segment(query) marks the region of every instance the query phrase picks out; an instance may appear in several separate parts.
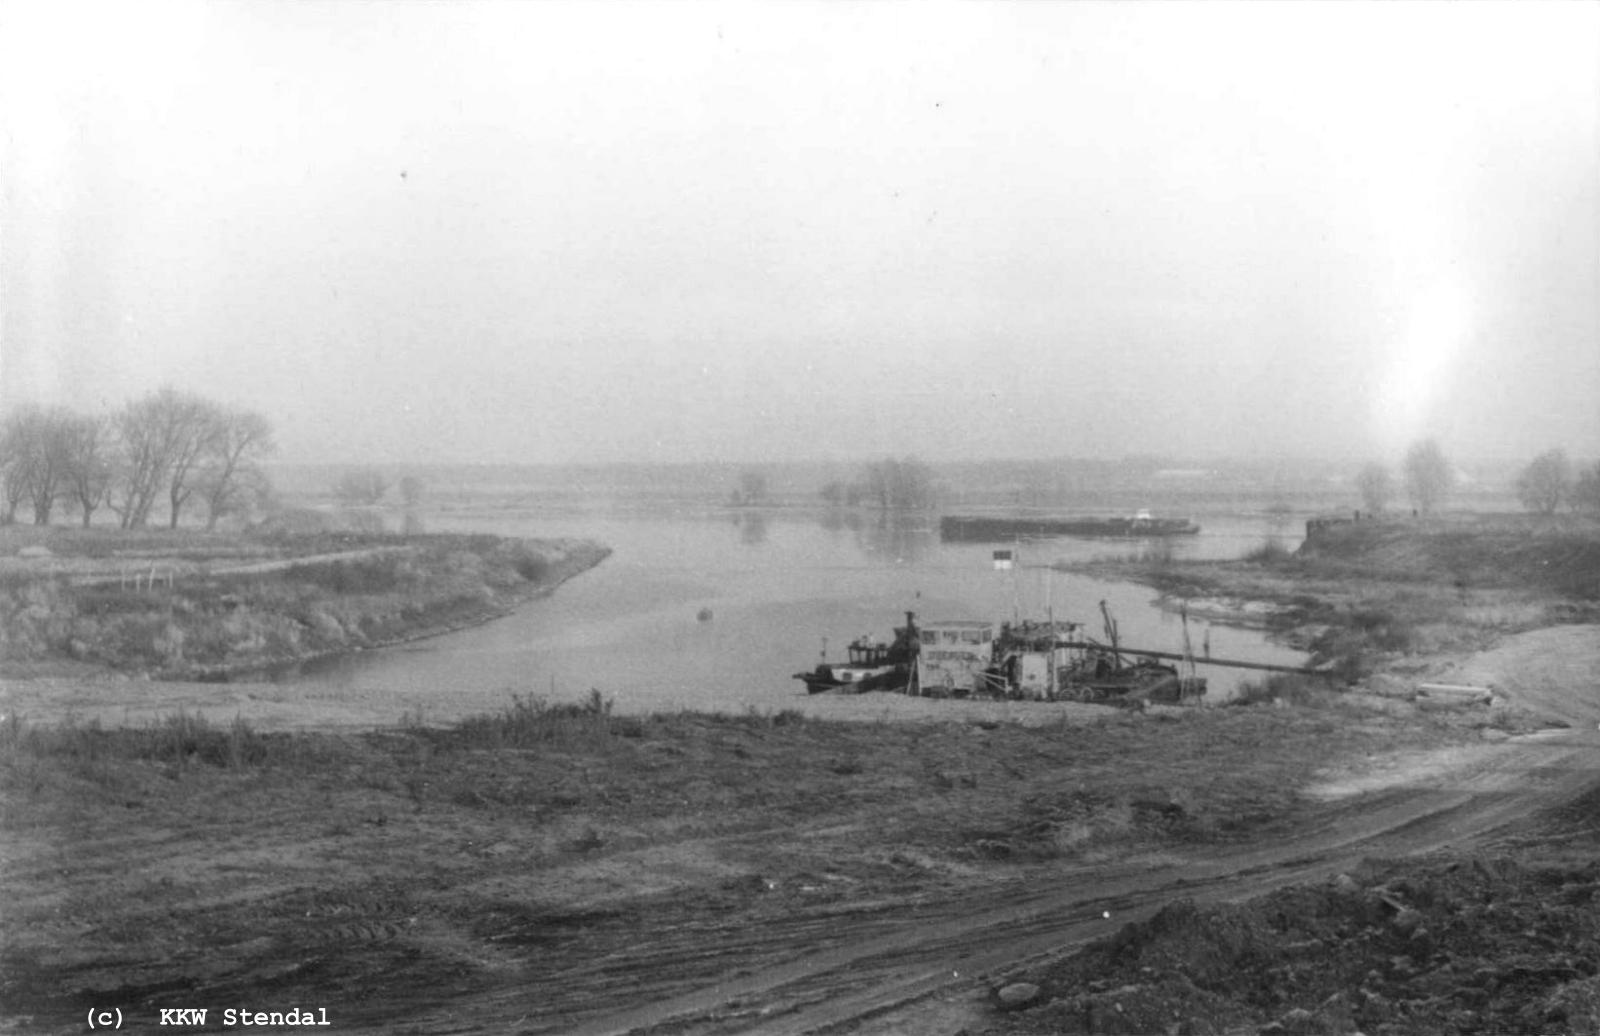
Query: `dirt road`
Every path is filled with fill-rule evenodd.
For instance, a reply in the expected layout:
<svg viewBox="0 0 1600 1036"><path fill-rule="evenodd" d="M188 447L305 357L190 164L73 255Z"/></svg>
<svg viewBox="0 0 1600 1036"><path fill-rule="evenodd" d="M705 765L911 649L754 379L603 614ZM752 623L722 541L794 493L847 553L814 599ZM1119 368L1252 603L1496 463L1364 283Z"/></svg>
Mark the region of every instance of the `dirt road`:
<svg viewBox="0 0 1600 1036"><path fill-rule="evenodd" d="M1037 955L1066 951L1150 915L1177 896L1218 902L1253 897L1283 886L1329 878L1371 856L1392 857L1474 845L1503 833L1540 810L1572 799L1600 781L1600 628L1585 626L1536 630L1459 665L1459 676L1491 684L1505 696L1568 726L1461 753L1449 769L1391 767L1388 787L1347 798L1319 816L1316 827L1280 844L1128 872L1064 871L1053 889L998 887L886 922L868 912L734 933L712 927L699 934L679 931L664 939L644 931L627 956L561 975L560 988L519 986L443 1009L423 1012L387 1031L415 1033L558 1031L584 1036L652 1031L686 1034L951 1033L983 1027L988 996L983 977ZM709 953L737 962L800 954L782 963L746 971L733 966L725 980L685 991L675 980L697 956ZM659 983L660 997L616 1012L595 1011L595 1002L628 982Z"/></svg>

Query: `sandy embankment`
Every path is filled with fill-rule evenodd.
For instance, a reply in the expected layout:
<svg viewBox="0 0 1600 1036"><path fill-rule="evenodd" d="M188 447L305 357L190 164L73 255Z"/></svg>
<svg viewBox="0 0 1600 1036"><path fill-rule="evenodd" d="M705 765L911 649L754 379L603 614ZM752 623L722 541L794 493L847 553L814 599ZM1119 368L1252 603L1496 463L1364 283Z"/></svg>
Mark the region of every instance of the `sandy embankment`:
<svg viewBox="0 0 1600 1036"><path fill-rule="evenodd" d="M1483 727L1484 743L1402 751L1353 760L1323 772L1318 781L1303 790L1308 797L1325 802L1400 787L1452 787L1460 785L1465 775L1486 770L1497 759L1520 750L1527 742L1549 741L1561 745L1600 742L1592 723L1595 703L1600 703L1600 625L1571 625L1540 629L1514 635L1489 650L1461 656L1432 659L1425 674L1411 682L1414 688L1431 682L1492 691L1494 705L1460 704L1453 706L1490 719L1496 711L1511 709L1526 716L1525 725L1540 728L1509 738L1493 723Z"/></svg>

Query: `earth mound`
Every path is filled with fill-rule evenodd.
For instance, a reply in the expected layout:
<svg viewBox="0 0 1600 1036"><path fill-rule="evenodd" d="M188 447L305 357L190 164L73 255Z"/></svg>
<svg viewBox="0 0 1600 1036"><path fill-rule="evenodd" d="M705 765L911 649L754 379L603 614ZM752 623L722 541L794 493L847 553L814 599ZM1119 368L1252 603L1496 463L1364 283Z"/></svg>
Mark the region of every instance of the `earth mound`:
<svg viewBox="0 0 1600 1036"><path fill-rule="evenodd" d="M1600 864L1537 866L1502 857L1403 863L1372 862L1324 883L1284 889L1243 905L1202 905L1183 899L1068 958L998 978L995 990L1024 982L1040 987L1032 1008L1008 1011L997 1001L997 1033L1319 1033L1415 1034L1474 1032L1515 1033L1600 1030L1600 912L1596 903Z"/></svg>

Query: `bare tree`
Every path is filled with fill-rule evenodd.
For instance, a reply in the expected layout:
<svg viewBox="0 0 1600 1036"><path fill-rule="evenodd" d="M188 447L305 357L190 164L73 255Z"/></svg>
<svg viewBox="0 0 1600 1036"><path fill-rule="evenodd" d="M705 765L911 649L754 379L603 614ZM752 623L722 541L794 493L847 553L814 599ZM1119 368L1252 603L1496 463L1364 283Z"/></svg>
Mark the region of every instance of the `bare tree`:
<svg viewBox="0 0 1600 1036"><path fill-rule="evenodd" d="M196 477L206 457L213 451L221 423L219 407L204 398L168 386L127 405L113 420L121 448L110 506L119 514L123 528L145 527L156 502L164 492L169 508L169 526L176 529L183 507L196 490Z"/></svg>
<svg viewBox="0 0 1600 1036"><path fill-rule="evenodd" d="M167 464L157 421L148 400L141 400L126 405L113 419L119 453L114 465L112 487L107 496L108 505L118 514L120 527L126 529L144 526Z"/></svg>
<svg viewBox="0 0 1600 1036"><path fill-rule="evenodd" d="M105 502L110 489L112 474L110 454L112 447L111 429L108 420L97 416L73 415L68 431L68 468L66 478L68 494L79 510L83 527L91 526L94 512Z"/></svg>
<svg viewBox="0 0 1600 1036"><path fill-rule="evenodd" d="M1571 504L1574 510L1579 510L1600 514L1600 462L1596 462L1592 466L1581 469L1571 494Z"/></svg>
<svg viewBox="0 0 1600 1036"><path fill-rule="evenodd" d="M0 475L3 479L4 524L13 524L16 520L16 512L29 493L28 469L25 461L27 432L22 413L14 413L7 416L0 428Z"/></svg>
<svg viewBox="0 0 1600 1036"><path fill-rule="evenodd" d="M425 485L422 479L414 475L406 475L399 480L398 488L403 504L408 509L414 508L420 504L425 491Z"/></svg>
<svg viewBox="0 0 1600 1036"><path fill-rule="evenodd" d="M221 410L215 404L196 396L183 394L176 402L172 417L175 425L174 449L167 479L167 496L169 507L169 528L176 529L179 523L181 509L196 491L199 472L208 457L216 450L223 425Z"/></svg>
<svg viewBox="0 0 1600 1036"><path fill-rule="evenodd" d="M1432 438L1415 443L1408 451L1404 463L1404 469L1407 492L1415 508L1427 515L1448 493L1454 484L1454 474L1437 441Z"/></svg>
<svg viewBox="0 0 1600 1036"><path fill-rule="evenodd" d="M11 432L11 420L9 416L0 427L0 500L4 505L4 511L0 515L0 524L14 524L16 511L26 494L26 488L17 475L16 443Z"/></svg>
<svg viewBox="0 0 1600 1036"><path fill-rule="evenodd" d="M1516 486L1519 499L1528 509L1544 514L1554 514L1571 490L1571 465L1564 450L1558 448L1547 451L1535 458L1519 475Z"/></svg>
<svg viewBox="0 0 1600 1036"><path fill-rule="evenodd" d="M209 441L210 448L195 484L207 507L207 529L214 529L221 516L243 510L253 501L261 499L270 486L257 461L275 450L270 422L259 413L238 409L218 409L215 414L215 429Z"/></svg>
<svg viewBox="0 0 1600 1036"><path fill-rule="evenodd" d="M111 507L119 514L122 528L143 528L148 522L150 513L166 480L179 446L182 430L183 397L174 388L168 387L127 404L113 419L121 449Z"/></svg>
<svg viewBox="0 0 1600 1036"><path fill-rule="evenodd" d="M933 479L931 470L923 463L913 458L902 459L891 458L869 465L866 474L866 495L886 510L922 509L933 506Z"/></svg>
<svg viewBox="0 0 1600 1036"><path fill-rule="evenodd" d="M765 503L768 495L768 483L766 475L761 471L753 469L746 469L739 474L739 486L732 492L730 502L735 506L753 506Z"/></svg>
<svg viewBox="0 0 1600 1036"><path fill-rule="evenodd" d="M16 509L24 499L30 500L35 524L49 524L55 504L67 491L70 438L74 416L63 407L26 407L9 416L0 432L0 454L5 464L7 521L14 521Z"/></svg>
<svg viewBox="0 0 1600 1036"><path fill-rule="evenodd" d="M344 473L335 485L335 493L342 502L350 506L368 506L378 503L387 491L389 484L384 475L375 468L367 467L350 470Z"/></svg>
<svg viewBox="0 0 1600 1036"><path fill-rule="evenodd" d="M1362 498L1364 508L1374 514L1382 512L1393 495L1393 482L1386 466L1378 462L1372 462L1365 465L1356 477L1356 484Z"/></svg>

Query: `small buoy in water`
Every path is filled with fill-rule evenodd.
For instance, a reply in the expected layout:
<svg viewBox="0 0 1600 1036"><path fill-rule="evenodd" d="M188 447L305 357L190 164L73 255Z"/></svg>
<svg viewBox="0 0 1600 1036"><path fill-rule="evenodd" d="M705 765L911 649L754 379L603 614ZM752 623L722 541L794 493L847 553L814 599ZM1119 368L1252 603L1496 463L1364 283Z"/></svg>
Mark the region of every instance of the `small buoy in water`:
<svg viewBox="0 0 1600 1036"><path fill-rule="evenodd" d="M712 610L708 608L703 608L698 611L697 618L699 622L708 622L712 620L713 616Z"/></svg>

